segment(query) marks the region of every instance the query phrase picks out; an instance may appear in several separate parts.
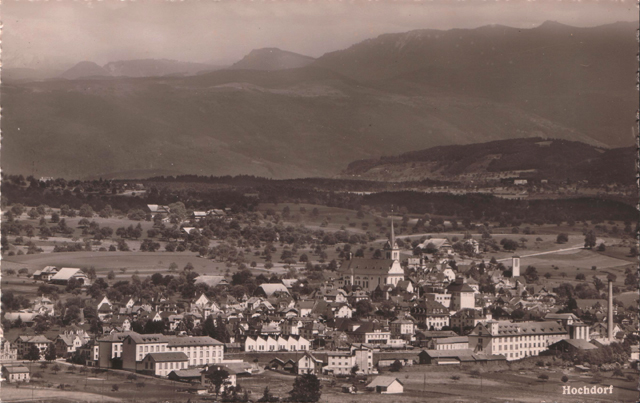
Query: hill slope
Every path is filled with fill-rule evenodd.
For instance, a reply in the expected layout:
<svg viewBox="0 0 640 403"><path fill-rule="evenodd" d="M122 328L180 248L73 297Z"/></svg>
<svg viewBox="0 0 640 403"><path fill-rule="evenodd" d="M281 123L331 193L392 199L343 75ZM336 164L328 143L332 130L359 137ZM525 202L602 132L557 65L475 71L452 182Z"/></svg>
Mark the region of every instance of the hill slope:
<svg viewBox="0 0 640 403"><path fill-rule="evenodd" d="M381 181L387 180L398 181L431 179L448 180L478 180L511 176L516 177L521 176L552 180L587 180L591 183L615 183L630 184L634 182L635 149L631 147L606 150L582 143L555 139L529 138L496 141L484 143L454 146L444 146L406 153L393 157L355 161L348 165L342 176Z"/></svg>
<svg viewBox="0 0 640 403"><path fill-rule="evenodd" d="M386 34L357 44L347 49L329 53L317 59L313 65L330 69L360 81L375 81L386 90L411 94L421 94L435 92L479 97L521 108L562 125L573 128L598 141L614 146L625 146L633 144L634 138L630 135L639 101L635 87L637 64L636 23L618 23L592 28L577 28L547 21L539 27L531 29L519 29L502 26L487 26L475 29L455 29L447 31L421 30L395 34Z"/></svg>

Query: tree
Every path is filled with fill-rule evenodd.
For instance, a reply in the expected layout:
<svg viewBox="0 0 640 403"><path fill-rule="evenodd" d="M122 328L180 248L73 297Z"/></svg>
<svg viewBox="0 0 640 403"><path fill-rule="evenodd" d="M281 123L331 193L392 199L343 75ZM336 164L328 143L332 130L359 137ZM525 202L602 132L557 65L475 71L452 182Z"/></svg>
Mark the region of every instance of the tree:
<svg viewBox="0 0 640 403"><path fill-rule="evenodd" d="M317 402L321 396L321 391L320 393L321 386L320 382L316 375L312 374L305 374L296 378L293 385L293 389L289 393L291 402Z"/></svg>
<svg viewBox="0 0 640 403"><path fill-rule="evenodd" d="M57 357L57 355L55 345L54 343L51 343L48 347L45 353L45 360L49 361L54 361Z"/></svg>
<svg viewBox="0 0 640 403"><path fill-rule="evenodd" d="M575 279L580 281L584 281L586 278L586 276L582 273L580 273L576 275Z"/></svg>
<svg viewBox="0 0 640 403"><path fill-rule="evenodd" d="M359 366L357 364L355 365L351 368L351 373L352 375L356 375L359 370Z"/></svg>
<svg viewBox="0 0 640 403"><path fill-rule="evenodd" d="M216 369L211 372L207 374L207 377L212 384L213 384L215 389L216 395L219 395L220 389L221 387L229 376L228 372L222 369Z"/></svg>
<svg viewBox="0 0 640 403"><path fill-rule="evenodd" d="M127 380L130 380L128 381L133 382L137 380L138 379L136 374L130 374L127 376Z"/></svg>
<svg viewBox="0 0 640 403"><path fill-rule="evenodd" d="M112 391L115 392L119 391L119 385L117 384L113 384L112 387Z"/></svg>
<svg viewBox="0 0 640 403"><path fill-rule="evenodd" d="M89 218L93 216L94 214L94 212L91 206L87 204L85 204L80 207L79 214L81 217L85 217Z"/></svg>
<svg viewBox="0 0 640 403"><path fill-rule="evenodd" d="M115 272L112 270L110 270L107 275L107 279L110 280L116 279L115 278Z"/></svg>
<svg viewBox="0 0 640 403"><path fill-rule="evenodd" d="M362 299L355 304L355 308L356 310L355 315L358 317L362 317L366 316L373 311L373 307L369 299Z"/></svg>
<svg viewBox="0 0 640 403"><path fill-rule="evenodd" d="M51 367L51 371L55 374L61 370L61 367L57 364L56 364Z"/></svg>
<svg viewBox="0 0 640 403"><path fill-rule="evenodd" d="M543 381L545 381L549 379L549 376L546 374L542 374L538 376L538 380L539 379Z"/></svg>
<svg viewBox="0 0 640 403"><path fill-rule="evenodd" d="M537 281L539 277L537 271L537 269L533 266L528 266L526 270L525 271L524 276L527 280L529 282L533 282Z"/></svg>
<svg viewBox="0 0 640 403"><path fill-rule="evenodd" d="M561 379L562 382L564 383L568 382L569 378L565 375L563 375Z"/></svg>
<svg viewBox="0 0 640 403"><path fill-rule="evenodd" d="M270 391L268 386L266 386L264 390L263 395L258 401L259 402L275 402L279 401L279 398L273 395Z"/></svg>
<svg viewBox="0 0 640 403"><path fill-rule="evenodd" d="M40 360L40 352L39 348L32 344L29 350L25 356L25 359L29 361L36 361Z"/></svg>
<svg viewBox="0 0 640 403"><path fill-rule="evenodd" d="M569 239L568 234L564 233L560 233L562 234L558 234L557 238L557 242L558 244L562 244L567 243Z"/></svg>
<svg viewBox="0 0 640 403"><path fill-rule="evenodd" d="M597 249L597 251L602 252L606 251L606 247L604 243L600 243L600 244Z"/></svg>
<svg viewBox="0 0 640 403"><path fill-rule="evenodd" d="M402 367L402 363L398 360L396 360L390 365L390 369L388 369L392 372L399 372Z"/></svg>
<svg viewBox="0 0 640 403"><path fill-rule="evenodd" d="M584 247L590 249L592 249L596 244L596 237L593 231L589 231L585 236L585 240Z"/></svg>

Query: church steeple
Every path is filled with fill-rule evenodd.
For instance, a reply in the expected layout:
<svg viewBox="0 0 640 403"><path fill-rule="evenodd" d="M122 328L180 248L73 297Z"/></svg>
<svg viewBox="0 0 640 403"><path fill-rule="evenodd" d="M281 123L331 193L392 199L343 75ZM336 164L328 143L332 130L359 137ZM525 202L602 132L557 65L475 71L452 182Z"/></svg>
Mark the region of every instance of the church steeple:
<svg viewBox="0 0 640 403"><path fill-rule="evenodd" d="M393 220L391 220L391 228L390 237L389 241L385 245L386 255L386 259L391 259L397 261L400 259L399 255L400 251L398 246L396 242L394 230Z"/></svg>

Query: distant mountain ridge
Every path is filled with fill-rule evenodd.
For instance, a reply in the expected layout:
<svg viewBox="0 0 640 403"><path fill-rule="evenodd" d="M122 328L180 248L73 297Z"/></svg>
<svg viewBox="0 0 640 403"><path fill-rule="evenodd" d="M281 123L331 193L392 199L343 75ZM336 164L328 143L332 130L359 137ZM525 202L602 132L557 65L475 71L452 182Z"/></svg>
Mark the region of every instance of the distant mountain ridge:
<svg viewBox="0 0 640 403"><path fill-rule="evenodd" d="M351 162L339 177L344 178L354 178L381 181L400 181L429 179L444 180L477 180L489 177L511 176L516 177L520 176L551 180L586 180L592 183L612 183L632 184L636 178L634 168L637 155L634 147L605 149L578 142L556 139L534 138L525 139L513 139L466 145L440 146L418 151L412 151L396 156L388 156L377 159L362 160Z"/></svg>
<svg viewBox="0 0 640 403"><path fill-rule="evenodd" d="M391 92L399 92L405 95L419 95L427 93L479 97L517 107L564 126L571 127L593 139L612 146L626 146L634 141L628 128L635 127L635 114L630 112L638 108L638 95L635 85L636 79L638 43L636 37L637 23L622 22L590 28L579 28L548 21L538 27L526 30L497 25L473 29L431 30L417 30L404 33L385 34L354 45L346 49L328 53L317 59L314 66L330 69L360 82L376 82L379 87Z"/></svg>
<svg viewBox="0 0 640 403"><path fill-rule="evenodd" d="M109 71L95 63L90 61L83 61L78 63L72 67L61 74L60 77L65 79L72 80L83 78L111 77L111 75Z"/></svg>
<svg viewBox="0 0 640 403"><path fill-rule="evenodd" d="M291 69L299 68L307 66L314 62L315 58L275 48L263 48L253 50L242 59L231 66L232 69L261 70L265 70L269 71Z"/></svg>
<svg viewBox="0 0 640 403"><path fill-rule="evenodd" d="M134 60L126 60L107 63L104 68L114 76L135 77L160 77L172 75L192 75L225 68L221 66L199 63L186 62L164 59L136 59Z"/></svg>
<svg viewBox="0 0 640 403"><path fill-rule="evenodd" d="M3 169L7 172L69 177L133 177L178 174L219 175L254 175L274 178L327 177L338 175L351 162L448 145L462 145L518 138L551 138L584 143L601 150L633 144L637 93L635 89L636 50L635 29L630 23L591 28L575 28L549 23L526 31L496 26L472 30L422 31L384 35L323 56L300 68L269 70L269 55L283 56L283 51L253 53L257 65L180 76L122 77L104 76L88 85L82 80L55 80L40 82L3 82ZM85 65L80 73L94 74L99 66ZM590 148L575 147L591 155Z"/></svg>
<svg viewBox="0 0 640 403"><path fill-rule="evenodd" d="M186 76L218 70L225 67L200 63L183 62L179 61L164 59L134 59L107 63L106 65L102 66L90 61L83 61L78 63L61 74L59 77L71 80L107 77L132 77L136 78L147 77Z"/></svg>

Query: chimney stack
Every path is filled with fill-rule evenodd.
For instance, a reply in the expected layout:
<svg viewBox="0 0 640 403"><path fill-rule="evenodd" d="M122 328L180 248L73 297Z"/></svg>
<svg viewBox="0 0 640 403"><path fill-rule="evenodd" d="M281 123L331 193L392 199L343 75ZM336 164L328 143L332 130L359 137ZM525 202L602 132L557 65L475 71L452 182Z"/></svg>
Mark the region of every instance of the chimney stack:
<svg viewBox="0 0 640 403"><path fill-rule="evenodd" d="M614 337L613 332L613 284L611 280L609 278L608 285L608 340L612 342Z"/></svg>

